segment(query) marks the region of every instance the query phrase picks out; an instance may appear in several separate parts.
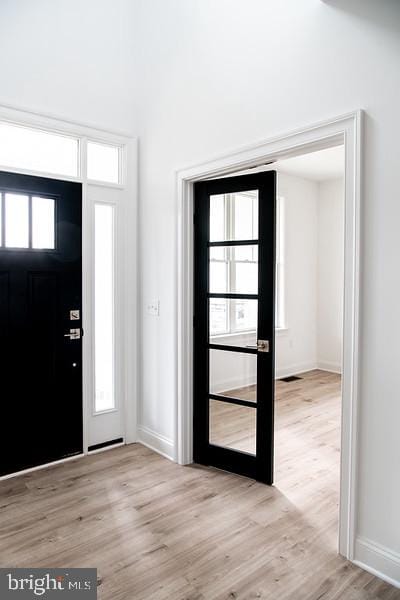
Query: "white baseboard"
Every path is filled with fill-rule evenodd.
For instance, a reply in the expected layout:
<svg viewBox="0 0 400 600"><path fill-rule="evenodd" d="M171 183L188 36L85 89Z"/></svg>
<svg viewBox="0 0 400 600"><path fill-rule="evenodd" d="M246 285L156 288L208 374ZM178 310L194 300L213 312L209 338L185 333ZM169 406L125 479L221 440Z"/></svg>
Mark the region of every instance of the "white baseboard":
<svg viewBox="0 0 400 600"><path fill-rule="evenodd" d="M309 371L317 369L334 373L341 374L341 366L342 365L326 361L320 361L316 362L307 362L295 364L279 368L276 371L275 379L281 379L281 378L300 374Z"/></svg>
<svg viewBox="0 0 400 600"><path fill-rule="evenodd" d="M317 369L339 374L341 373L341 365L336 363L325 361L309 361L276 368L275 378L278 379L285 377L296 375ZM224 392L227 390L231 390L255 384L256 382L256 375L251 375L245 378L240 375L233 375L233 377L227 378L214 383L214 393Z"/></svg>
<svg viewBox="0 0 400 600"><path fill-rule="evenodd" d="M228 390L232 390L256 384L256 374L245 377L240 376L242 375L235 375L232 377L221 380L217 382L213 381L213 393L217 393L216 394L225 392Z"/></svg>
<svg viewBox="0 0 400 600"><path fill-rule="evenodd" d="M319 360L317 364L317 368L326 371L334 373L341 374L342 370L342 367L340 363Z"/></svg>
<svg viewBox="0 0 400 600"><path fill-rule="evenodd" d="M174 444L173 440L162 435L142 425L139 424L137 434L138 432L138 437L137 441L142 444L160 454L170 460L175 461L175 457Z"/></svg>
<svg viewBox="0 0 400 600"><path fill-rule="evenodd" d="M400 554L392 551L372 541L362 537L357 537L355 544L355 558L353 561L356 565L394 586L400 589Z"/></svg>
<svg viewBox="0 0 400 600"><path fill-rule="evenodd" d="M303 363L299 363L279 368L276 370L275 377L277 379L281 379L281 378L299 374L302 373L313 370L318 368L317 362L305 362Z"/></svg>

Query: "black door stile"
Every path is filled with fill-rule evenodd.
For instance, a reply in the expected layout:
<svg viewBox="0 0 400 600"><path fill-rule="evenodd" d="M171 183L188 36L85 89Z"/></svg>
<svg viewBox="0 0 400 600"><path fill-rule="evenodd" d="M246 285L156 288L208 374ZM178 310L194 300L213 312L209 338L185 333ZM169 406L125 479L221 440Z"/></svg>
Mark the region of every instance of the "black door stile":
<svg viewBox="0 0 400 600"><path fill-rule="evenodd" d="M0 192L3 196L2 207L0 257L0 335L2 418L0 441L0 475L4 475L82 453L82 339L70 339L66 336L72 328L81 330L82 304L82 184L0 171ZM29 231L27 248L8 248L5 244L6 223L5 198L6 192L29 196L28 207ZM54 199L54 249L36 249L32 247L32 196ZM80 310L80 319L71 321L70 310Z"/></svg>
<svg viewBox="0 0 400 600"><path fill-rule="evenodd" d="M195 183L194 290L194 419L193 423L194 439L194 460L199 463L213 466L253 478L268 484L273 483L273 435L274 401L275 265L275 220L276 172L271 171L263 173ZM257 339L269 341L269 352L262 352L255 347L214 343L209 336L209 302L212 298L244 300L258 299ZM253 246L258 246L258 293L234 293L230 290L225 293L209 292L209 252L211 247ZM258 191L258 239L227 239L210 241L210 197L216 195L229 195L243 193L249 190ZM210 350L256 355L257 365L257 403L210 392L209 355ZM254 454L211 443L209 439L209 428L210 424L209 399L246 407L256 412L256 450Z"/></svg>

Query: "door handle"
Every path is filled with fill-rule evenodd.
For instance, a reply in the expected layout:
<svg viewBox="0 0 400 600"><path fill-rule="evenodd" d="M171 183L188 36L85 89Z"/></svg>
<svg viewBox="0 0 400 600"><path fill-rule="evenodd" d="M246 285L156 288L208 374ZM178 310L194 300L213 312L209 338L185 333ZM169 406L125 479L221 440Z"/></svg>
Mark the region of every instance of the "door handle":
<svg viewBox="0 0 400 600"><path fill-rule="evenodd" d="M71 340L80 339L81 337L81 330L78 328L71 328L67 334L64 334L64 337L66 337L70 339Z"/></svg>
<svg viewBox="0 0 400 600"><path fill-rule="evenodd" d="M270 347L269 340L257 340L257 349L260 353L261 352L269 353L270 349Z"/></svg>
<svg viewBox="0 0 400 600"><path fill-rule="evenodd" d="M257 344L251 345L247 344L245 348L252 348L256 349L261 352L266 352L267 354L270 350L269 345L269 340L257 340Z"/></svg>

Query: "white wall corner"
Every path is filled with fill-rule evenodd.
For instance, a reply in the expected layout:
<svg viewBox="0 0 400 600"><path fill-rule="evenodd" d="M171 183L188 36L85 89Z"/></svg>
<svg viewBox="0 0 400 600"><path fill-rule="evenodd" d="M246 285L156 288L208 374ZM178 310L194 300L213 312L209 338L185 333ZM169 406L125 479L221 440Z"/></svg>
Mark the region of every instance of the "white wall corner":
<svg viewBox="0 0 400 600"><path fill-rule="evenodd" d="M352 562L363 569L387 582L395 587L400 588L400 554L370 540L360 536L356 538L355 547L355 556Z"/></svg>
<svg viewBox="0 0 400 600"><path fill-rule="evenodd" d="M330 361L318 360L316 368L322 370L334 373L341 374L342 372L342 367L341 363L334 362Z"/></svg>
<svg viewBox="0 0 400 600"><path fill-rule="evenodd" d="M173 440L158 433L143 425L139 425L137 429L137 441L147 447L172 461L175 461L175 449Z"/></svg>
<svg viewBox="0 0 400 600"><path fill-rule="evenodd" d="M275 378L278 379L307 372L318 368L318 365L316 361L311 361L309 362L299 363L285 366L277 369L275 373Z"/></svg>

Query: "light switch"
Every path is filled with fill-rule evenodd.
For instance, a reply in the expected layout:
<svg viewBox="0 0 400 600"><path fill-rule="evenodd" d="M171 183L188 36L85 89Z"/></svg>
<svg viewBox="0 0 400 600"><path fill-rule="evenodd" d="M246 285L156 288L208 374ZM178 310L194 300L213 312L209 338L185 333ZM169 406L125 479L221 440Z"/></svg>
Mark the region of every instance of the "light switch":
<svg viewBox="0 0 400 600"><path fill-rule="evenodd" d="M146 311L148 315L157 316L159 316L160 304L159 300L155 300L150 302L147 304L147 311Z"/></svg>

